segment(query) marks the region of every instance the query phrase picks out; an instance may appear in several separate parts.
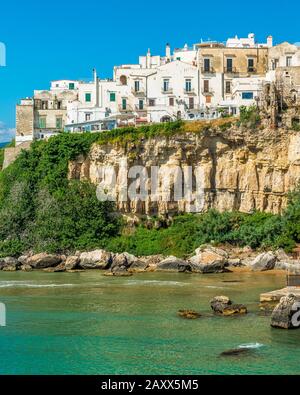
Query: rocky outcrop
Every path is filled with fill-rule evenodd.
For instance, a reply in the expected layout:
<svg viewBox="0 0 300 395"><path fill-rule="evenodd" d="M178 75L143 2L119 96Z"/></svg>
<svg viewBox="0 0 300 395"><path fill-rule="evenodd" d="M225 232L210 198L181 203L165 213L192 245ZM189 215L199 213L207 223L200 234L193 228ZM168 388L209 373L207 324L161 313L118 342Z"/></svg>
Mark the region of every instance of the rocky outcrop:
<svg viewBox="0 0 300 395"><path fill-rule="evenodd" d="M11 257L7 257L0 260L0 270L7 271L17 271L21 265L16 258Z"/></svg>
<svg viewBox="0 0 300 395"><path fill-rule="evenodd" d="M233 304L231 300L226 296L215 296L211 301L211 307L215 314L226 316L239 315L247 314L247 308L245 305L239 304Z"/></svg>
<svg viewBox="0 0 300 395"><path fill-rule="evenodd" d="M274 269L277 258L272 252L266 252L268 253L263 253L259 255L255 258L251 264L251 269L254 271L265 271Z"/></svg>
<svg viewBox="0 0 300 395"><path fill-rule="evenodd" d="M300 328L300 299L297 299L294 294L289 294L289 295L282 297L279 303L275 308L271 316L271 326L277 328L289 329L293 329Z"/></svg>
<svg viewBox="0 0 300 395"><path fill-rule="evenodd" d="M112 254L104 250L96 250L94 251L81 253L79 257L80 261L80 267L84 269L100 269L104 270L109 268L111 266L112 262Z"/></svg>
<svg viewBox="0 0 300 395"><path fill-rule="evenodd" d="M26 264L31 266L34 269L44 269L46 268L58 266L62 261L62 257L58 255L54 255L43 253L42 253L27 258L26 263Z"/></svg>
<svg viewBox="0 0 300 395"><path fill-rule="evenodd" d="M168 257L157 264L157 270L160 271L175 271L180 272L191 271L191 266L185 261L181 259L177 258L173 256Z"/></svg>
<svg viewBox="0 0 300 395"><path fill-rule="evenodd" d="M80 260L79 256L78 256L74 255L76 256L71 256L67 257L65 264L65 269L68 271L76 270L79 269L80 265Z"/></svg>
<svg viewBox="0 0 300 395"><path fill-rule="evenodd" d="M88 179L97 184L103 180L99 171L101 166L111 166L116 170L117 182L116 188L117 200L117 209L123 213L131 216L176 214L180 212L187 212L191 210L189 202L184 199L164 201L160 199L147 198L146 201L121 199L123 187L133 181L121 176L125 168L125 162L128 169L136 165L145 166L150 176L150 168L158 165L161 171L159 178L160 182L177 167L191 166L195 174L201 175L201 185L203 189L203 204L195 208L196 212L205 211L210 208L214 208L220 211L231 210L236 210L249 213L257 210L275 213L280 213L287 205L288 192L296 186L300 178L300 137L299 132L287 131L283 129L271 130L267 129L254 131L246 128L206 128L199 132L200 126L196 124L186 127L192 131L170 136L159 135L148 139L143 138L138 141L121 143L94 144L87 158L81 157L69 165L69 178Z"/></svg>
<svg viewBox="0 0 300 395"><path fill-rule="evenodd" d="M190 258L189 263L190 263L192 272L201 273L220 273L224 272L226 267L228 264L228 259L227 261L228 256L226 252L220 249L215 248L210 246L204 246L199 248L195 251L196 255Z"/></svg>

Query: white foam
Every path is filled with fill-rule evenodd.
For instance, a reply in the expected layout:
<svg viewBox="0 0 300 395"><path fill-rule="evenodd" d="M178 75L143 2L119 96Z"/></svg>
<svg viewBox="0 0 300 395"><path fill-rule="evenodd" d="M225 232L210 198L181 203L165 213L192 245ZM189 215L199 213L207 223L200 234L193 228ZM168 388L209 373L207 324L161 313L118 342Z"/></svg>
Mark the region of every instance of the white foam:
<svg viewBox="0 0 300 395"><path fill-rule="evenodd" d="M0 281L0 288L18 287L25 288L43 288L62 287L71 287L75 285L73 284L53 284L55 283L39 284L35 283L32 281L27 282L23 281Z"/></svg>
<svg viewBox="0 0 300 395"><path fill-rule="evenodd" d="M264 346L264 344L258 343L248 343L250 344L245 344L239 345L238 349L239 348L244 348L255 349L260 348Z"/></svg>
<svg viewBox="0 0 300 395"><path fill-rule="evenodd" d="M189 284L187 283L176 281L172 281L154 280L130 280L124 285L160 285L164 286L167 285L184 286Z"/></svg>

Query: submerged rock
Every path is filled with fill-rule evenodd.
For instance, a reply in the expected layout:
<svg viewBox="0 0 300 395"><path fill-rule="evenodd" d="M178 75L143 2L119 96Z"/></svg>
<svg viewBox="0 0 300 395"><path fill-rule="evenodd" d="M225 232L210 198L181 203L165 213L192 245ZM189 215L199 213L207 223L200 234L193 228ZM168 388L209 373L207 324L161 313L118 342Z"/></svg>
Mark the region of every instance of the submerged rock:
<svg viewBox="0 0 300 395"><path fill-rule="evenodd" d="M251 269L254 271L265 271L274 269L277 258L272 252L266 252L268 253L263 253L259 255L252 261L251 265Z"/></svg>
<svg viewBox="0 0 300 395"><path fill-rule="evenodd" d="M55 267L52 267L43 269L43 271L50 273L54 273L65 272L66 270L65 264L63 263L61 263L61 264Z"/></svg>
<svg viewBox="0 0 300 395"><path fill-rule="evenodd" d="M300 299L295 297L296 296L292 294L290 294L281 298L279 304L275 308L272 313L271 318L271 326L275 328L292 329L300 328Z"/></svg>
<svg viewBox="0 0 300 395"><path fill-rule="evenodd" d="M201 314L193 310L179 310L178 312L178 316L179 316L186 319L197 319L201 317Z"/></svg>
<svg viewBox="0 0 300 395"><path fill-rule="evenodd" d="M220 356L238 356L248 354L252 352L252 349L248 348L241 348L243 347L239 348L227 350L221 353Z"/></svg>
<svg viewBox="0 0 300 395"><path fill-rule="evenodd" d="M53 255L44 253L42 253L30 257L27 259L26 264L29 265L34 269L44 269L46 268L58 266L61 262L62 261L61 256L57 255Z"/></svg>
<svg viewBox="0 0 300 395"><path fill-rule="evenodd" d="M81 253L79 258L80 260L80 267L84 269L98 269L105 270L109 268L111 266L112 262L112 255L111 253L104 250L96 250L94 251Z"/></svg>

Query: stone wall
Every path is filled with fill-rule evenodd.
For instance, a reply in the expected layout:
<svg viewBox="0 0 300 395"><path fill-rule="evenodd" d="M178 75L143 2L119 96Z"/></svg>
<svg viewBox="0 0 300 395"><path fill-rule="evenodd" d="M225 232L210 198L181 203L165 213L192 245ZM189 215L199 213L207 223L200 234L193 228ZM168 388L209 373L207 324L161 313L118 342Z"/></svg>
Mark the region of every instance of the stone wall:
<svg viewBox="0 0 300 395"><path fill-rule="evenodd" d="M9 165L15 161L17 157L23 149L29 149L29 148L31 144L30 142L25 142L15 147L7 148L4 151L4 158L2 170L8 167Z"/></svg>

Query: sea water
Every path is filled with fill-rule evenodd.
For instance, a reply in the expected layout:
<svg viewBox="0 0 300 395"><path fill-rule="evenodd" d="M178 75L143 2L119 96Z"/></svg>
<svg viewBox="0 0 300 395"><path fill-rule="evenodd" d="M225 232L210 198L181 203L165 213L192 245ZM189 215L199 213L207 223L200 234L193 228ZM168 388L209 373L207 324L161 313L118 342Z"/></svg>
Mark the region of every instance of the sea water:
<svg viewBox="0 0 300 395"><path fill-rule="evenodd" d="M259 310L259 294L285 286L285 274L259 273L231 273L212 275L194 275L181 273L145 273L121 278L105 277L100 270L80 273L0 272L0 302L6 304L7 314L7 326L0 328L0 374L294 374L300 373L300 330L289 331L270 328L270 316ZM234 302L246 304L249 311L248 315L237 317L219 317L212 314L209 301L216 295L228 295ZM204 314L200 319L186 320L176 315L179 309L194 309ZM249 348L250 352L243 353L239 356L220 356L222 352L234 348Z"/></svg>

